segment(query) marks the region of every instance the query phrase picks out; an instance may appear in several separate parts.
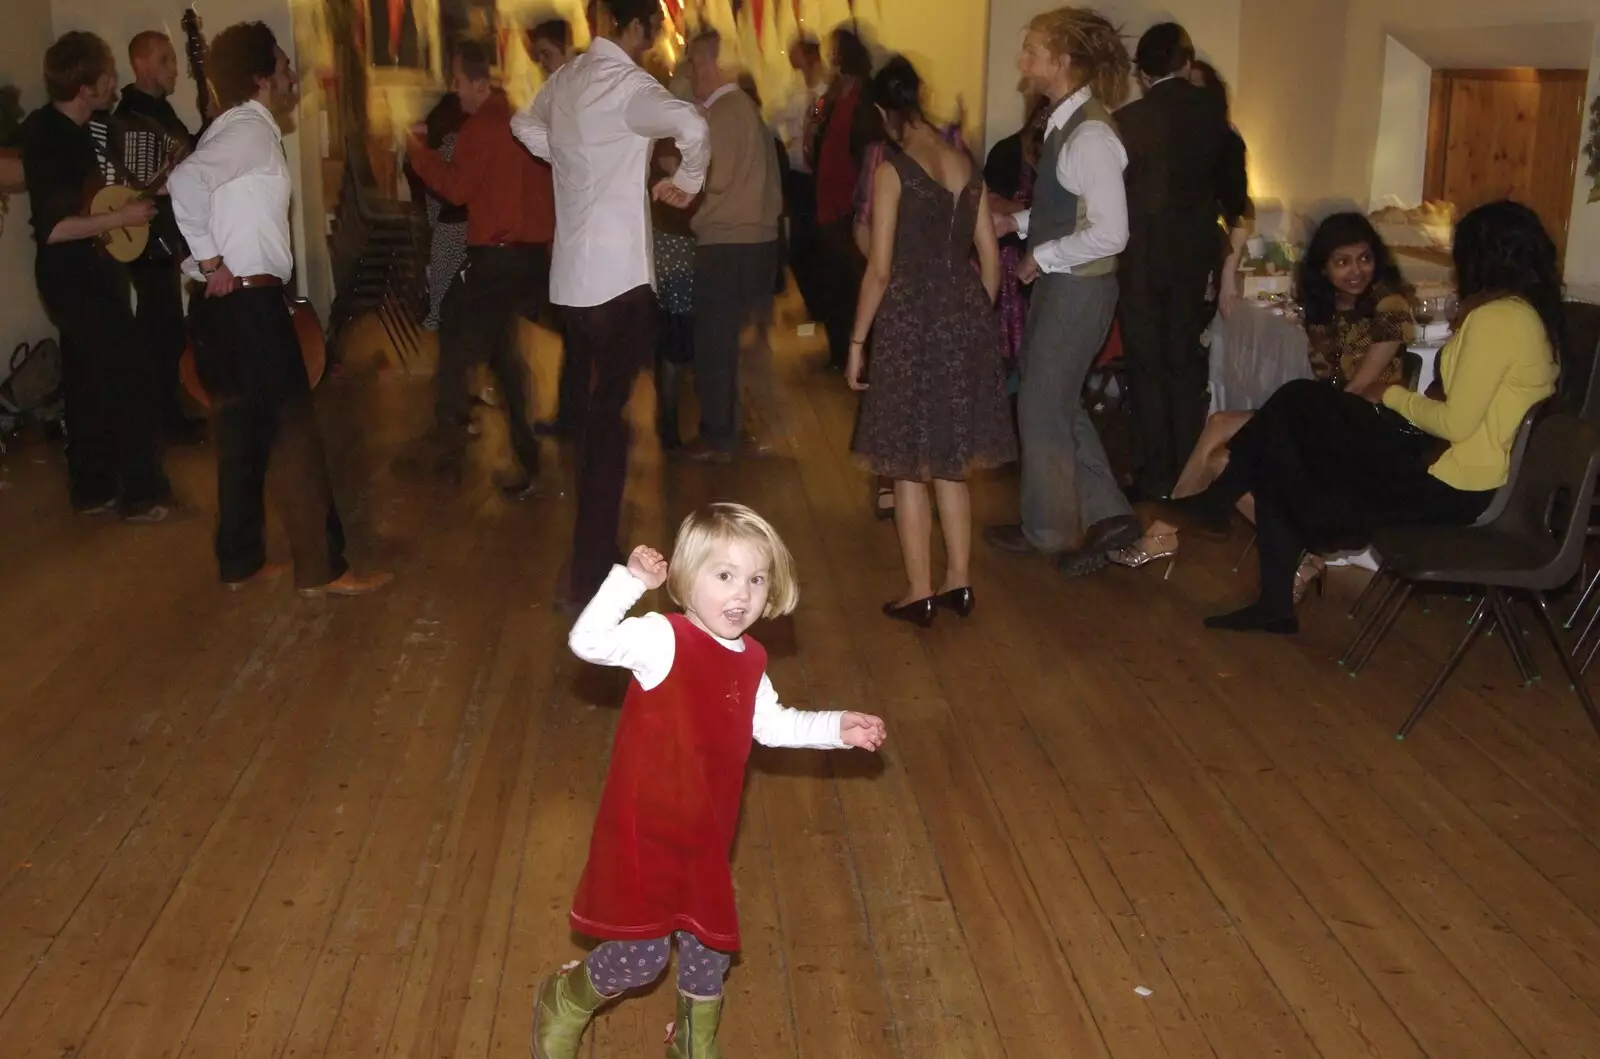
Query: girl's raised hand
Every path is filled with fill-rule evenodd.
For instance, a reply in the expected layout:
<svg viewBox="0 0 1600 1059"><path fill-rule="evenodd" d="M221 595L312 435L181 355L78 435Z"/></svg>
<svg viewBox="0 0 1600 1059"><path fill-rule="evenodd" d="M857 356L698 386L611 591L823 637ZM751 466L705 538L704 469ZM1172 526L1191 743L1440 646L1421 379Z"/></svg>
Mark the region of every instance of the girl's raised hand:
<svg viewBox="0 0 1600 1059"><path fill-rule="evenodd" d="M840 739L849 746L874 751L880 748L886 737L886 729L883 720L875 716L856 712L845 712L841 719Z"/></svg>
<svg viewBox="0 0 1600 1059"><path fill-rule="evenodd" d="M650 547L640 545L631 553L627 565L628 572L651 590L659 588L666 581L668 570L668 563L665 557Z"/></svg>

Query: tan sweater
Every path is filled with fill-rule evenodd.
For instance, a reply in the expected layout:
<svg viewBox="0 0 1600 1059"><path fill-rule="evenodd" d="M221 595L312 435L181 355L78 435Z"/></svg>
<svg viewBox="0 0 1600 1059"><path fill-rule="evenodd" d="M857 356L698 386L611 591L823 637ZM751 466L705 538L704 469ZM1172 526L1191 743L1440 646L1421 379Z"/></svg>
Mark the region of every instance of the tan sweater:
<svg viewBox="0 0 1600 1059"><path fill-rule="evenodd" d="M753 101L736 86L717 97L707 112L712 158L703 198L692 217L692 229L701 245L756 244L777 240L782 201L775 142Z"/></svg>

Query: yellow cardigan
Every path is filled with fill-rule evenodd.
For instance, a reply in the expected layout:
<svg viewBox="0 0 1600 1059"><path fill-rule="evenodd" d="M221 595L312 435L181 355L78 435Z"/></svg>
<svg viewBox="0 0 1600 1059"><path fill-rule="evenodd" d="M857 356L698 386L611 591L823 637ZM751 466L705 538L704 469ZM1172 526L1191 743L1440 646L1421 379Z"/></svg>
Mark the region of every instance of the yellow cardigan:
<svg viewBox="0 0 1600 1059"><path fill-rule="evenodd" d="M1509 454L1518 428L1529 408L1553 394L1558 371L1543 323L1535 310L1522 299L1504 298L1482 305L1470 313L1440 355L1440 369L1447 400L1435 401L1396 385L1384 390L1383 403L1423 430L1450 443L1450 448L1430 467L1430 473L1446 484L1463 491L1494 490L1505 484L1509 475Z"/></svg>

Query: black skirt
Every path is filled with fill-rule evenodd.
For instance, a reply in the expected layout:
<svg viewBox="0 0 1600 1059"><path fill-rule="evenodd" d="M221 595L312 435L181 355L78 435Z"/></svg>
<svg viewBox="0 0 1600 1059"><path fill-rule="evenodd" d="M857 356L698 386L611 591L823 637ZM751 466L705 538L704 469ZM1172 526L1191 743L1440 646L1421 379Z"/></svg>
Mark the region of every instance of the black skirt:
<svg viewBox="0 0 1600 1059"><path fill-rule="evenodd" d="M1442 451L1444 442L1418 429L1398 413L1326 383L1302 379L1280 387L1229 443L1230 471L1237 469L1253 494L1282 510L1310 550L1324 552L1365 549L1378 529L1399 525L1469 525L1485 510L1495 491L1464 491L1453 488L1428 472Z"/></svg>

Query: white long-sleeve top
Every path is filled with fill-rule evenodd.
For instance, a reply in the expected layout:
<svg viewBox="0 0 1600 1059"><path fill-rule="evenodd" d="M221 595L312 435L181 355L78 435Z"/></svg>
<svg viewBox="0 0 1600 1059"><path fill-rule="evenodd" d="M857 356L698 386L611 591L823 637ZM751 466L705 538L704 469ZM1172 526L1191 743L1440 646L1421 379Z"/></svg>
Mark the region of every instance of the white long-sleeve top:
<svg viewBox="0 0 1600 1059"><path fill-rule="evenodd" d="M194 152L172 170L167 184L177 224L193 256L183 267L192 278L201 278L194 262L219 256L235 276L271 274L287 283L293 274L294 259L289 222L292 183L277 121L262 103L252 100L224 111L209 127Z"/></svg>
<svg viewBox="0 0 1600 1059"><path fill-rule="evenodd" d="M1031 247L1035 262L1043 273L1070 273L1074 267L1121 254L1130 238L1124 174L1129 159L1125 148L1115 131L1099 120L1086 120L1073 132L1057 156L1055 177L1061 185L1084 201L1086 224L1080 231ZM1087 85L1058 104L1047 121L1045 137L1062 127L1092 96ZM1027 238L1030 210L1015 214L1019 235Z"/></svg>
<svg viewBox="0 0 1600 1059"><path fill-rule="evenodd" d="M591 663L630 669L638 683L647 691L659 686L670 673L675 657L675 632L667 617L657 612L634 618L624 617L646 592L646 586L622 566L615 566L595 597L589 603L569 634L569 645L577 657ZM753 727L754 740L764 746L820 749L842 749L849 746L840 739L842 712L801 711L782 706L770 681L764 672L756 694ZM729 640L709 634L723 648L740 653L746 649L745 639Z"/></svg>
<svg viewBox="0 0 1600 1059"><path fill-rule="evenodd" d="M512 117L512 133L536 156L552 163L556 213L556 232L552 256L550 296L554 304L571 307L594 307L645 284L654 285L652 234L647 187L649 154L653 140L671 138L683 157L673 184L692 196L703 188L710 160L709 132L705 116L695 104L675 98L613 42L599 37L584 54L563 65L523 111Z"/></svg>

